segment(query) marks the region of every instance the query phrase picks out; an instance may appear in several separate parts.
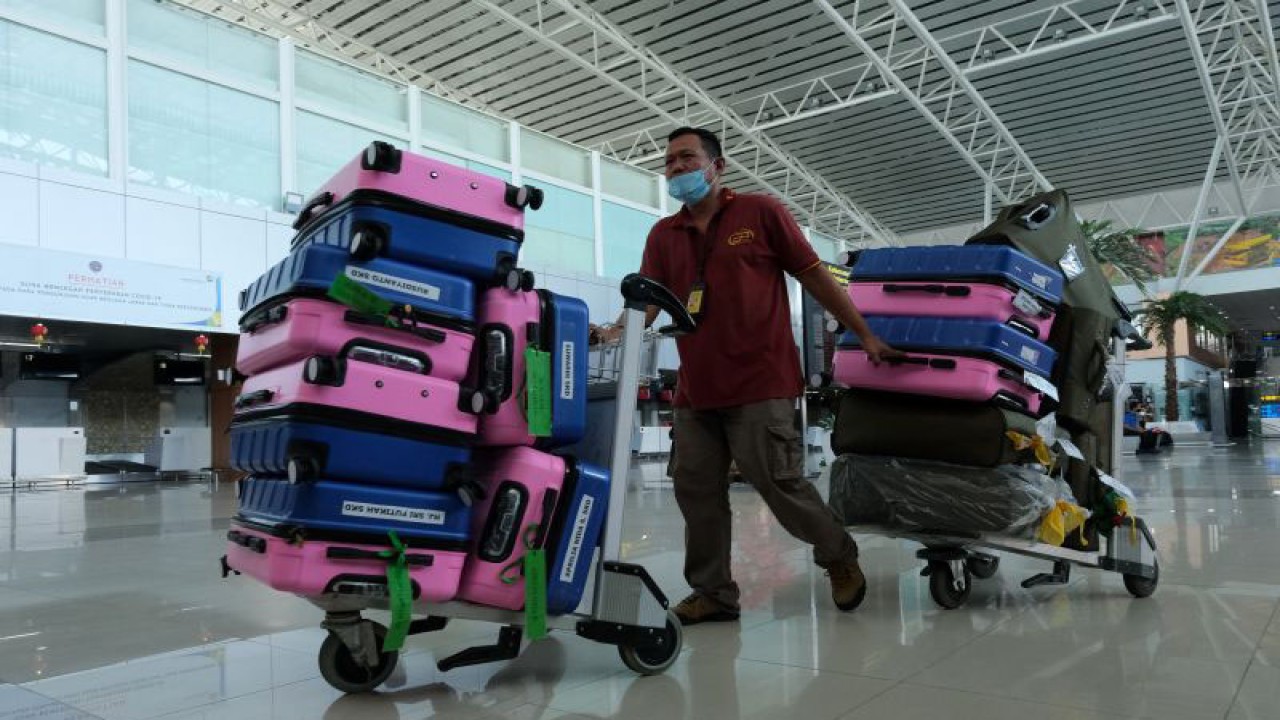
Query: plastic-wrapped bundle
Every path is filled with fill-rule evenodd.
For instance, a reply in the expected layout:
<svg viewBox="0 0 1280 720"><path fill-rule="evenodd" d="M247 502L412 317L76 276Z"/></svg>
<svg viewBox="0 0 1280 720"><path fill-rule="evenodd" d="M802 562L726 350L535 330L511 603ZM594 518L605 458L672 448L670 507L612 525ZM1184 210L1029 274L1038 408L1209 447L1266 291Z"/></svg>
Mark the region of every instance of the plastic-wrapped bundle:
<svg viewBox="0 0 1280 720"><path fill-rule="evenodd" d="M846 525L871 523L884 524L905 529L1032 536L1047 513L1058 506L1059 501L1075 502L1067 483L1027 466L1003 465L991 469L877 456L841 455L832 463L829 506Z"/></svg>

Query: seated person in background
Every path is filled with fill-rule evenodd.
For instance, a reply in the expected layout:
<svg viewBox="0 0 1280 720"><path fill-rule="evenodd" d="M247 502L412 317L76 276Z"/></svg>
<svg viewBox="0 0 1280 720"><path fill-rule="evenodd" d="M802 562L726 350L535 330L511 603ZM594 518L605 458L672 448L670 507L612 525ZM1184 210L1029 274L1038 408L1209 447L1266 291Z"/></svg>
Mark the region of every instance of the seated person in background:
<svg viewBox="0 0 1280 720"><path fill-rule="evenodd" d="M1172 436L1161 428L1147 428L1147 420L1140 420L1137 429L1140 437L1139 444L1136 454L1158 454L1162 448L1168 447L1172 449L1173 443ZM1125 434L1129 435L1129 428L1125 427Z"/></svg>

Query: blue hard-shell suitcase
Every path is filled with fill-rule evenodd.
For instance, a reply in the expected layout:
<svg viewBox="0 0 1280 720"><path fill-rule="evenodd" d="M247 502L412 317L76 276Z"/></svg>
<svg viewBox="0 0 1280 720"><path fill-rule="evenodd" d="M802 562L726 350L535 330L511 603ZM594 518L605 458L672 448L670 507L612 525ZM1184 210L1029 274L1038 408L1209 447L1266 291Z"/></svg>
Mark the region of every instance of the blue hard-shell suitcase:
<svg viewBox="0 0 1280 720"><path fill-rule="evenodd" d="M277 528L296 528L305 534L317 533L330 538L345 536L367 538L372 535L385 536L390 530L406 540L427 541L442 549L447 545L462 548L469 538L471 524L470 509L457 492L437 492L326 480L296 484L277 479L251 478L240 481L239 508L238 517L260 526Z"/></svg>
<svg viewBox="0 0 1280 720"><path fill-rule="evenodd" d="M939 280L998 281L1014 288L1025 290L1037 298L1056 306L1061 302L1064 280L1059 271L1013 248L996 246L968 245L867 249L852 254L850 280Z"/></svg>
<svg viewBox="0 0 1280 720"><path fill-rule="evenodd" d="M366 262L353 261L346 249L324 245L310 245L298 249L274 266L241 293L239 305L242 313L248 313L269 301L287 295L324 296L338 275L344 274L395 306L409 305L436 325L464 330L472 330L475 316L475 286L471 280L444 272L378 257Z"/></svg>
<svg viewBox="0 0 1280 720"><path fill-rule="evenodd" d="M582 598L596 549L599 545L601 534L608 509L610 481L609 472L597 466L565 457L571 467L566 476L562 497L558 503L550 525L546 541L548 574L547 607L549 614L560 614L575 611Z"/></svg>
<svg viewBox="0 0 1280 720"><path fill-rule="evenodd" d="M996 321L924 317L867 316L866 320L872 333L895 349L957 354L993 358L1005 364L1024 369L1045 377L1049 377L1056 359L1056 352L1047 345L1008 325ZM838 345L845 348L860 347L858 335L847 331L839 337Z"/></svg>
<svg viewBox="0 0 1280 720"><path fill-rule="evenodd" d="M552 434L538 443L540 447L549 448L578 442L585 435L586 417L586 385L588 350L589 311L585 301L541 290L539 294L542 302L542 317L539 346L551 354L552 369Z"/></svg>
<svg viewBox="0 0 1280 720"><path fill-rule="evenodd" d="M288 477L292 481L307 481L323 478L430 490L450 487L463 479L471 454L469 447L441 438L433 440L419 426L410 432L399 432L396 425L344 418L313 416L303 414L271 414L254 419L234 421L231 426L231 463L234 468L260 476Z"/></svg>
<svg viewBox="0 0 1280 720"><path fill-rule="evenodd" d="M357 260L366 261L382 257L456 274L486 285L506 282L509 273L514 270L523 236L522 230L472 216L402 199L384 193L362 194L357 191L304 228L292 242L294 250L314 244L335 247L348 252Z"/></svg>

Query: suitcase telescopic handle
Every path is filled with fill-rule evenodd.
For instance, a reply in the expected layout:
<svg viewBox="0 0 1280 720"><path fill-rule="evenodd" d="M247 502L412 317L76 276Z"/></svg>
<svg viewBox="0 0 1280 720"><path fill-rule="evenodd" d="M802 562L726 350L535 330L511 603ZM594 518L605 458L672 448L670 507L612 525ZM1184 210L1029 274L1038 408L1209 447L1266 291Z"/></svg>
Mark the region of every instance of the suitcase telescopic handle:
<svg viewBox="0 0 1280 720"><path fill-rule="evenodd" d="M957 285L926 284L922 285L914 284L888 284L881 286L884 293L901 293L915 292L952 297L968 297L972 291L967 286Z"/></svg>
<svg viewBox="0 0 1280 720"><path fill-rule="evenodd" d="M933 358L918 356L888 357L884 361L892 365L915 365L926 366L932 369L949 370L955 369L958 366L955 360L944 358Z"/></svg>
<svg viewBox="0 0 1280 720"><path fill-rule="evenodd" d="M237 409L244 408L253 405L271 401L275 394L273 390L264 389L241 395L236 400L234 404Z"/></svg>
<svg viewBox="0 0 1280 720"><path fill-rule="evenodd" d="M288 312L287 306L283 305L278 305L260 313L256 313L248 318L247 321L241 324L241 331L245 333L253 333L262 328L267 326L281 323L286 319Z"/></svg>
<svg viewBox="0 0 1280 720"><path fill-rule="evenodd" d="M368 550L346 547L330 547L326 549L326 558L337 560L387 560L388 558L383 556L381 551ZM416 554L406 554L406 564L422 567L428 567L433 565L434 558L430 555Z"/></svg>
<svg viewBox="0 0 1280 720"><path fill-rule="evenodd" d="M443 331L436 328L418 325L416 318L407 318L401 317L401 324L396 329L411 333L429 342L440 344L446 342L447 336ZM385 318L377 315L361 313L354 311L346 311L344 321L348 323L380 327L388 327Z"/></svg>
<svg viewBox="0 0 1280 720"><path fill-rule="evenodd" d="M303 208L299 212L292 225L293 230L298 230L310 220L313 212L318 209L332 204L334 200L334 196L332 192L325 191L311 198Z"/></svg>
<svg viewBox="0 0 1280 720"><path fill-rule="evenodd" d="M554 515L559 498L559 492L552 488L547 488L542 495L541 510L541 516L542 520L539 524L533 543L533 548L543 548L548 538L550 519Z"/></svg>
<svg viewBox="0 0 1280 720"><path fill-rule="evenodd" d="M229 530L226 537L229 541L256 553L265 554L267 549L267 542L262 538L247 534L234 530Z"/></svg>

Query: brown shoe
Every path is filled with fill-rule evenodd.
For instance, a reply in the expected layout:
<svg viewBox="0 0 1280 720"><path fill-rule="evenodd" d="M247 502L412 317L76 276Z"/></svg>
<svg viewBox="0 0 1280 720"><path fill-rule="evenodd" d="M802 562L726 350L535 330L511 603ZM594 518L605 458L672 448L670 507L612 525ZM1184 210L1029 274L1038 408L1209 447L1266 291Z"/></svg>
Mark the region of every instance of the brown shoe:
<svg viewBox="0 0 1280 720"><path fill-rule="evenodd" d="M731 622L739 620L739 611L731 610L704 596L693 592L674 608L675 615L680 619L682 625L687 626L707 622Z"/></svg>
<svg viewBox="0 0 1280 720"><path fill-rule="evenodd" d="M865 577L857 560L836 563L827 568L827 574L830 578L833 602L841 611L848 612L858 608L865 598L867 589Z"/></svg>

